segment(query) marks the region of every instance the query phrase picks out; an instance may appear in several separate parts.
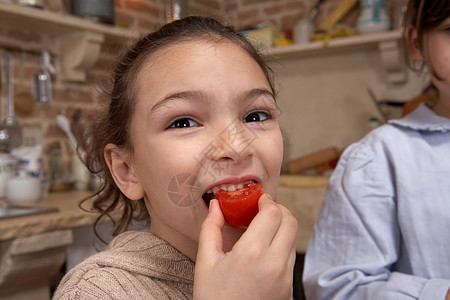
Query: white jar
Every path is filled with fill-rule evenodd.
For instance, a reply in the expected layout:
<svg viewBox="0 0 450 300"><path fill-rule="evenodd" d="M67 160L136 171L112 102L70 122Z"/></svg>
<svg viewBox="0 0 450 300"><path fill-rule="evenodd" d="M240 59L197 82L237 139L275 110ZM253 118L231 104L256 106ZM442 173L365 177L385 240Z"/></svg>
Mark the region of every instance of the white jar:
<svg viewBox="0 0 450 300"><path fill-rule="evenodd" d="M16 0L15 2L21 5L27 6L40 8L44 8L43 0Z"/></svg>
<svg viewBox="0 0 450 300"><path fill-rule="evenodd" d="M293 42L296 43L302 44L310 42L310 38L313 33L314 29L312 23L307 19L300 19L296 24L293 29Z"/></svg>
<svg viewBox="0 0 450 300"><path fill-rule="evenodd" d="M36 202L41 199L41 182L39 178L28 176L21 176L10 178L7 182L6 195L8 202L19 203L26 202L24 203Z"/></svg>
<svg viewBox="0 0 450 300"><path fill-rule="evenodd" d="M357 28L360 33L371 33L385 31L390 28L390 20L386 10L385 4L385 0L360 0L361 12L357 22Z"/></svg>

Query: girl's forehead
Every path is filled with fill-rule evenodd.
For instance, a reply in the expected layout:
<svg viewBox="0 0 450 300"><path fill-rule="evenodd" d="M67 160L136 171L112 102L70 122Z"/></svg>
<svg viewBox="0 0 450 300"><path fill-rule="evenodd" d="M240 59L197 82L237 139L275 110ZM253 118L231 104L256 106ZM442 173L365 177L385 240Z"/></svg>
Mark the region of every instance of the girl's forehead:
<svg viewBox="0 0 450 300"><path fill-rule="evenodd" d="M137 81L146 80L148 74L156 74L176 71L180 64L186 65L193 61L194 55L196 58L207 53L216 53L220 52L222 56L224 55L239 60L250 60L257 64L256 60L242 47L237 43L225 38L215 38L209 39L200 37L187 40L178 41L164 46L152 53L149 53L140 67L137 78Z"/></svg>
<svg viewBox="0 0 450 300"><path fill-rule="evenodd" d="M154 52L154 53L147 56L147 62L151 64L156 62L161 62L162 58L165 62L167 59L167 54L177 56L185 56L192 55L196 49L207 48L215 49L222 48L232 48L239 49L243 55L250 56L241 46L234 42L225 38L213 38L209 39L202 37L197 37L199 38L194 38L171 43L162 47ZM236 56L236 53L232 54Z"/></svg>
<svg viewBox="0 0 450 300"><path fill-rule="evenodd" d="M213 85L216 93L220 87L215 85L220 81L222 89L233 86L233 90L255 85L259 87L267 84L268 79L259 63L240 45L228 40L212 41L199 39L176 43L159 50L152 55L142 64L140 72L136 79L135 99L149 98L160 99L165 94L183 90L209 90Z"/></svg>

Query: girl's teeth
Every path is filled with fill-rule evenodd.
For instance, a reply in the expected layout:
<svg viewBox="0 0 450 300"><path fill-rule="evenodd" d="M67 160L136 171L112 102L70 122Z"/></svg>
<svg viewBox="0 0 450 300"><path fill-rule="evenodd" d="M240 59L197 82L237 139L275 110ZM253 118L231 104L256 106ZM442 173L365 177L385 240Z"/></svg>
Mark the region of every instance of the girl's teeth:
<svg viewBox="0 0 450 300"><path fill-rule="evenodd" d="M241 189L243 189L245 185L252 183L253 181L250 180L245 182L237 184L238 185L229 185L223 184L220 186L213 187L213 188L207 191L207 193L213 193L215 194L221 190L232 192Z"/></svg>
<svg viewBox="0 0 450 300"><path fill-rule="evenodd" d="M231 192L236 191L236 186L232 185L231 184L228 188L228 192Z"/></svg>

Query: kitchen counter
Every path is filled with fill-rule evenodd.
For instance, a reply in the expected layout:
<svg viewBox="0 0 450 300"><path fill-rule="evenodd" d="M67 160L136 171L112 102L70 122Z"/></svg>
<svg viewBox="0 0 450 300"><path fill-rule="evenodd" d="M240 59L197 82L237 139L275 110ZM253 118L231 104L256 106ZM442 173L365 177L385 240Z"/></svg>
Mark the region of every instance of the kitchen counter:
<svg viewBox="0 0 450 300"><path fill-rule="evenodd" d="M51 192L46 199L40 202L32 204L20 204L26 206L55 208L56 211L0 219L0 298L9 300L26 299L46 300L50 299L50 280L61 268L67 259L67 250L75 241L73 230L93 225L99 213L92 213L82 210L79 206L80 201L89 196L91 191ZM6 204L7 200L0 200L1 205ZM83 206L88 208L90 200Z"/></svg>
<svg viewBox="0 0 450 300"><path fill-rule="evenodd" d="M93 224L99 214L86 212L79 208L79 202L83 199L89 196L92 192L84 191L71 191L69 192L61 192L49 193L47 199L34 204L22 204L26 206L49 207L58 209L58 211L31 215L0 219L0 241L52 231L57 230L68 229ZM4 199L0 202L6 202Z"/></svg>

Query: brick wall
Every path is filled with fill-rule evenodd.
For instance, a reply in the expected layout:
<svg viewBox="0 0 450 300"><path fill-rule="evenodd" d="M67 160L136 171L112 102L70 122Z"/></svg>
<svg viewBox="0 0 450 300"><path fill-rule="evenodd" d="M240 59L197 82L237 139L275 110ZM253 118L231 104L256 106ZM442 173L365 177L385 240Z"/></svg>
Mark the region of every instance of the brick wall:
<svg viewBox="0 0 450 300"><path fill-rule="evenodd" d="M88 73L88 79L86 83L76 83L62 82L56 77L53 84L53 102L49 105L35 105L32 113L26 116L22 115L17 116L26 129L37 129L42 131L44 149L47 149L50 144L65 141L66 137L56 124L55 117L60 111L70 117L77 109L83 110L83 118L95 114L102 97L99 93L99 85L106 79L110 69L114 62L118 53L118 45L104 45L100 58L96 64ZM214 17L238 28L255 25L264 21L273 21L283 29L292 28L299 19L307 15L317 0L189 0L189 14L196 14ZM35 45L35 49L52 49L54 57L58 56L56 42L45 34L33 31L22 31L11 28L0 28L0 54L4 53L4 44L8 45L7 49L15 55L15 90L17 94L20 90L31 91L31 79L32 74L39 72L40 53L24 52L20 51L21 45ZM116 23L127 26L131 29L143 33L154 30L165 22L164 7L164 0L115 0ZM325 0L316 19L316 23L322 22L330 12L339 4L340 0ZM52 0L45 0L45 9L52 10L61 9L60 1ZM2 120L5 116L6 108L6 90L2 89ZM354 22L358 12L357 7L348 17L349 22ZM18 74L23 71L23 83Z"/></svg>

